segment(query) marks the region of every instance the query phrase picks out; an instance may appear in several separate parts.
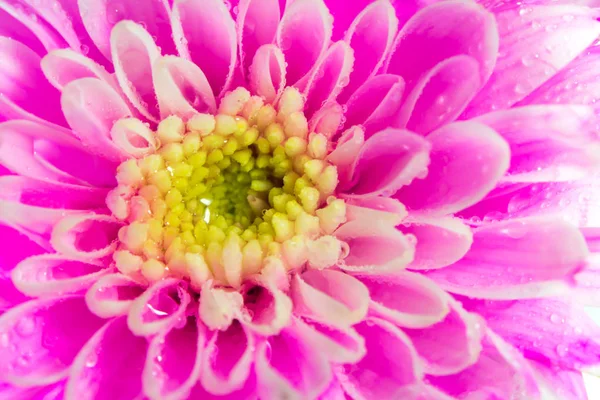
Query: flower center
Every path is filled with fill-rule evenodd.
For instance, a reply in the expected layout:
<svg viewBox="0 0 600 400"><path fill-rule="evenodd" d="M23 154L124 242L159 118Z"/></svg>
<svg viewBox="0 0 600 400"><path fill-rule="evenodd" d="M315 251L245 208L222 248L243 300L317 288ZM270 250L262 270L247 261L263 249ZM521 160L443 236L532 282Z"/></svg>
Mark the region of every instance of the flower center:
<svg viewBox="0 0 600 400"><path fill-rule="evenodd" d="M107 197L107 204L116 217L127 223L119 232L120 245L114 256L115 265L122 273L152 282L170 275L189 279L197 287L210 278L222 285L238 287L245 278L260 273L269 257L278 259L286 269L303 268L314 252L331 251L335 257L314 257L311 264L318 269L329 266L339 258L341 244L330 235L345 219L345 202L333 196L338 180L336 167L327 162L328 140L323 134L309 133L307 120L302 111L304 101L296 89L288 88L282 95L277 108L263 104L262 99L250 96L246 89L238 88L223 98L217 115L196 114L186 122L173 115L161 121L153 135L157 144L156 151L142 158L126 160L117 169L118 186ZM121 120L116 124L141 125L140 120Z"/></svg>

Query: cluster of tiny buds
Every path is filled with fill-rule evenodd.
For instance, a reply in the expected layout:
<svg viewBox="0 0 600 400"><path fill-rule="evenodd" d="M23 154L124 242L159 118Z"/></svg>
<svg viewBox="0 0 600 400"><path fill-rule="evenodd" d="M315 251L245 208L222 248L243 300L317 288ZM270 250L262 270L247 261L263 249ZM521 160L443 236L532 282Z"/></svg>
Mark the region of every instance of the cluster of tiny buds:
<svg viewBox="0 0 600 400"><path fill-rule="evenodd" d="M265 104L262 98L252 95L244 88L237 88L223 97L217 115L197 113L186 121L176 116L170 116L161 121L154 132L139 120L129 118L117 121L114 128L135 131L149 143L152 150L122 163L117 170L118 186L109 193L106 202L114 216L125 223L119 232L119 248L114 254L114 261L119 272L150 283L171 275L187 279L197 288L210 279L223 286L239 287L244 280L261 273L266 268L279 268L287 271L305 267L324 268L334 265L343 255L344 244L331 235L346 218L346 202L334 196L338 181L337 168L326 160L331 145L325 135L309 131L308 122L303 112L304 98L295 88L286 88L276 106Z"/></svg>

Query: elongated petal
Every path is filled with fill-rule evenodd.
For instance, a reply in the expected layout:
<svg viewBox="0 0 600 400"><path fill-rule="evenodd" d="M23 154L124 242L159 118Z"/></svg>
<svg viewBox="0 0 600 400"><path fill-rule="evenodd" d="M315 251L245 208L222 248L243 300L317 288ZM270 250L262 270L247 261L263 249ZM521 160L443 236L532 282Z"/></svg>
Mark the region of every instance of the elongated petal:
<svg viewBox="0 0 600 400"><path fill-rule="evenodd" d="M303 321L295 319L296 328L301 332L302 337L314 347L315 352L325 354L330 361L336 363L356 363L365 356L366 350L364 338L352 327L333 327L326 321L322 323L309 319Z"/></svg>
<svg viewBox="0 0 600 400"><path fill-rule="evenodd" d="M547 392L557 396L561 399L568 400L572 400L589 399L588 394L583 376L581 372L554 368L541 363L529 362L533 364L534 371L539 374L538 383L540 386L544 385Z"/></svg>
<svg viewBox="0 0 600 400"><path fill-rule="evenodd" d="M283 54L279 48L271 44L266 44L257 49L253 60L249 70L249 77L250 85L254 93L264 98L266 102L273 103L281 94L285 87L286 79L286 68Z"/></svg>
<svg viewBox="0 0 600 400"><path fill-rule="evenodd" d="M48 53L41 61L41 67L44 74L50 83L60 91L69 83L75 80L88 77L95 78L108 82L112 82L112 77L103 66L82 54L70 49L59 49Z"/></svg>
<svg viewBox="0 0 600 400"><path fill-rule="evenodd" d="M327 156L327 160L336 166L338 171L339 187L341 189L346 189L351 186L354 170L354 166L356 158L364 144L364 131L361 127L355 126L342 133L339 139L336 148Z"/></svg>
<svg viewBox="0 0 600 400"><path fill-rule="evenodd" d="M288 295L278 288L271 284L262 284L251 288L244 294L244 309L242 315L241 322L255 332L261 335L267 336L276 334L289 324L292 312L292 301Z"/></svg>
<svg viewBox="0 0 600 400"><path fill-rule="evenodd" d="M397 200L392 198L380 197L368 198L349 199L346 203L346 216L348 221L356 220L369 221L379 221L397 226L407 217L408 213L404 205Z"/></svg>
<svg viewBox="0 0 600 400"><path fill-rule="evenodd" d="M108 318L121 316L127 314L134 299L141 295L145 291L145 287L138 282L124 275L118 273L103 276L87 291L85 297L88 308L95 314L103 318Z"/></svg>
<svg viewBox="0 0 600 400"><path fill-rule="evenodd" d="M54 249L68 256L81 259L93 259L102 258L110 254L116 249L117 241L117 232L123 224L111 216L81 213L77 215L68 216L60 220L55 226L52 232L51 243Z"/></svg>

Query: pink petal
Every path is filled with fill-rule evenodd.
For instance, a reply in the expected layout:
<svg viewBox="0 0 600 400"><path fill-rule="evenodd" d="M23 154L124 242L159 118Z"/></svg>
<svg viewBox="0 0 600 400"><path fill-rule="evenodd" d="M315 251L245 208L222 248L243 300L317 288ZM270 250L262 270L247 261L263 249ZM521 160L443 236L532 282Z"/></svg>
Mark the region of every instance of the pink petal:
<svg viewBox="0 0 600 400"><path fill-rule="evenodd" d="M59 49L48 53L41 61L41 68L44 74L50 83L60 91L69 83L75 80L83 78L96 78L108 82L112 82L112 78L105 68L89 58L71 49Z"/></svg>
<svg viewBox="0 0 600 400"><path fill-rule="evenodd" d="M85 297L87 305L91 312L103 318L108 318L126 315L129 311L134 299L141 295L146 289L142 284L129 277L119 273L106 275L97 280L87 292Z"/></svg>
<svg viewBox="0 0 600 400"><path fill-rule="evenodd" d="M290 3L285 11L277 32L277 45L283 51L287 64L287 79L288 85L293 85L308 74L319 59L325 52L329 44L332 32L332 24L333 20L322 0L296 0Z"/></svg>
<svg viewBox="0 0 600 400"><path fill-rule="evenodd" d="M350 196L361 196L370 197L379 195L388 196L397 191L400 187L408 185L416 178L426 173L429 162L430 143L422 137L411 132L389 128L373 135L366 141L356 159L354 165L352 181L354 185L347 191Z"/></svg>
<svg viewBox="0 0 600 400"><path fill-rule="evenodd" d="M283 328L289 324L292 312L292 301L288 295L278 288L271 284L261 284L250 288L244 295L244 309L240 321L249 328L260 335L268 336L279 333Z"/></svg>
<svg viewBox="0 0 600 400"><path fill-rule="evenodd" d="M238 6L237 23L238 44L241 70L244 75L246 73L259 48L265 45L273 43L280 20L280 4L279 0L241 0Z"/></svg>
<svg viewBox="0 0 600 400"><path fill-rule="evenodd" d="M414 216L409 219L404 221L404 225L399 229L404 233L413 235L417 238L414 261L409 265L409 269L420 270L425 270L441 268L445 267L458 261L465 255L470 248L473 241L473 235L470 228L458 219L451 217L436 217Z"/></svg>
<svg viewBox="0 0 600 400"><path fill-rule="evenodd" d="M331 139L337 132L340 126L342 125L344 116L344 111L342 107L339 103L333 101L327 103L317 111L313 115L309 121L309 132L320 133Z"/></svg>
<svg viewBox="0 0 600 400"><path fill-rule="evenodd" d="M138 119L132 118L117 121L110 131L111 138L115 145L133 157L139 158L149 154L155 151L157 147L156 138L153 132L147 123L144 123Z"/></svg>
<svg viewBox="0 0 600 400"><path fill-rule="evenodd" d="M473 57L458 55L444 60L437 64L415 83L414 88L406 98L397 118L396 126L406 128L416 132L426 134L456 119L463 111L481 88L481 82L479 74L479 64Z"/></svg>
<svg viewBox="0 0 600 400"><path fill-rule="evenodd" d="M553 394L562 400L574 400L589 399L582 373L578 371L559 369L542 364L533 362L533 367L540 377L537 381L541 384L546 384L548 392Z"/></svg>
<svg viewBox="0 0 600 400"><path fill-rule="evenodd" d="M377 223L362 219L348 222L337 229L334 235L348 245L348 254L339 267L345 271L369 274L377 274L387 271L397 271L403 269L414 259L414 237L401 234L392 224L381 221Z"/></svg>
<svg viewBox="0 0 600 400"><path fill-rule="evenodd" d="M501 180L510 183L561 181L570 180L589 175L591 168L600 162L598 155L600 148L596 127L597 121L592 109L584 106L556 105L533 105L483 115L476 120L489 126L505 138L511 148L511 159L508 175Z"/></svg>
<svg viewBox="0 0 600 400"><path fill-rule="evenodd" d="M84 78L70 82L64 87L61 99L61 107L70 126L83 143L94 152L114 161L120 161L125 159L125 154L121 151L111 142L109 134L113 124L119 119L132 116L127 105L115 90L107 83L95 78Z"/></svg>
<svg viewBox="0 0 600 400"><path fill-rule="evenodd" d="M150 341L142 378L144 392L149 398L168 400L185 398L197 381L201 371L201 363L205 341L205 335L204 328L197 325L199 321L193 317L188 317L184 326L177 326L167 332L154 336Z"/></svg>
<svg viewBox="0 0 600 400"><path fill-rule="evenodd" d="M248 380L243 388L237 391L227 395L214 395L206 391L200 382L197 383L192 390L188 398L191 399L216 400L256 400L256 379L253 372L251 378Z"/></svg>
<svg viewBox="0 0 600 400"><path fill-rule="evenodd" d="M342 41L338 41L331 46L316 65L312 73L308 79L307 86L304 92L307 96L304 112L310 117L327 102L334 100L340 92L347 84L353 68L354 60L353 51L347 43Z"/></svg>
<svg viewBox="0 0 600 400"><path fill-rule="evenodd" d="M156 94L155 94L152 76L152 67L154 63L160 56L160 50L148 32L140 25L130 21L121 21L115 25L111 32L111 52L113 63L115 67L115 74L121 89L128 99L142 115L152 121L157 122L159 117L159 113Z"/></svg>
<svg viewBox="0 0 600 400"><path fill-rule="evenodd" d="M577 228L557 217L536 217L510 220L483 225L474 230L473 243L468 253L458 262L446 268L427 272L428 276L446 290L471 297L497 299L516 299L555 295L566 288L566 281L584 265L588 252L584 237Z"/></svg>
<svg viewBox="0 0 600 400"><path fill-rule="evenodd" d="M371 301L370 309L374 314L399 326L410 328L425 328L443 320L450 311L448 303L448 295L431 280L419 274L403 271L392 275L370 276L359 276L360 281L369 289Z"/></svg>
<svg viewBox="0 0 600 400"><path fill-rule="evenodd" d="M224 93L230 83L237 60L237 36L234 22L222 0L207 0L201 1L181 0L174 3L171 19L173 27L174 38L179 54L195 63L206 75L214 93L218 95Z"/></svg>
<svg viewBox="0 0 600 400"><path fill-rule="evenodd" d="M413 181L411 185L403 187L395 196L410 209L430 215L444 215L465 209L483 199L487 193L493 189L498 181L508 169L509 163L509 148L506 142L494 131L481 124L470 122L459 122L445 126L428 136L432 146L431 151L431 163L426 177ZM465 179L465 171L469 171L469 179Z"/></svg>
<svg viewBox="0 0 600 400"><path fill-rule="evenodd" d="M160 109L161 118L165 118L170 115L177 115L186 119L199 112L215 113L216 109L216 101L208 80L200 68L190 61L177 57L167 56L159 59L153 67L153 80Z"/></svg>
<svg viewBox="0 0 600 400"><path fill-rule="evenodd" d="M32 50L20 42L0 36L0 52L4 60L0 66L0 91L3 95L0 99L0 120L24 118L28 119L29 114L60 125L64 125L64 119L59 107L59 92L48 83L40 67L40 57ZM9 104L4 102L9 102L14 105L14 109ZM30 96L33 92L36 96Z"/></svg>
<svg viewBox="0 0 600 400"><path fill-rule="evenodd" d="M291 295L294 305L294 314L327 324L334 327L348 327L363 320L367 313L369 302L369 291L359 280L341 271L329 270L309 270L294 277L291 283Z"/></svg>
<svg viewBox="0 0 600 400"><path fill-rule="evenodd" d="M11 309L0 316L0 353L3 361L0 365L0 372L4 382L26 387L44 385L60 381L67 376L69 367L80 349L104 322L89 312L82 297L63 296L59 299L45 299L33 300Z"/></svg>
<svg viewBox="0 0 600 400"><path fill-rule="evenodd" d="M472 2L452 1L446 1L430 5L417 12L403 27L399 33L395 50L388 63L388 72L400 75L406 80L408 86L412 88L422 73L429 70L443 60L459 55L466 55L475 59L479 65L480 82L486 82L494 69L498 48L498 34L494 15L488 12L480 6ZM422 51L425 47L429 51Z"/></svg>
<svg viewBox="0 0 600 400"><path fill-rule="evenodd" d="M373 0L357 0L350 2L335 0L323 0L330 13L335 19L333 29L333 34L332 36L334 40L338 40L344 37L344 35L356 19L357 17ZM393 13L394 13L394 10L389 10Z"/></svg>
<svg viewBox="0 0 600 400"><path fill-rule="evenodd" d="M315 352L303 338L300 332L292 325L284 330L276 336L270 337L268 341L263 341L257 345L255 366L258 382L257 391L259 398L272 399L282 398L299 399L314 398L327 388L332 377L331 372L331 367L324 356Z"/></svg>
<svg viewBox="0 0 600 400"><path fill-rule="evenodd" d="M267 103L274 103L281 94L285 87L286 67L283 54L279 48L271 44L265 44L256 50L252 64L249 68L249 82L253 93L264 98Z"/></svg>
<svg viewBox="0 0 600 400"><path fill-rule="evenodd" d="M361 61L356 63L350 76L348 85L344 88L339 97L339 102L344 102L366 81L373 76L381 68L391 49L398 29L398 20L392 5L389 0L380 0L367 5L356 17L346 32L344 39L353 49L355 59ZM338 19L336 14L336 26L338 23Z"/></svg>
<svg viewBox="0 0 600 400"><path fill-rule="evenodd" d="M326 159L337 167L338 173L339 185L338 189L342 190L350 186L354 170L354 163L364 144L364 131L361 127L355 126L342 133L342 134L338 141L335 149L328 155Z"/></svg>
<svg viewBox="0 0 600 400"><path fill-rule="evenodd" d="M206 391L216 395L230 394L243 388L249 376L254 357L255 341L253 334L236 321L224 331L212 331L205 348L203 358L203 366L200 381Z"/></svg>
<svg viewBox="0 0 600 400"><path fill-rule="evenodd" d="M367 352L364 358L356 364L347 364L341 367L337 375L340 382L345 391L353 398L362 400L375 399L405 399L402 395L407 386L420 380L423 375L422 366L418 356L410 340L401 330L390 323L377 318L371 318L356 326L358 333L365 338Z"/></svg>
<svg viewBox="0 0 600 400"><path fill-rule="evenodd" d="M386 222L394 226L398 225L407 217L408 213L404 205L397 200L392 198L380 197L375 197L371 198L366 198L350 199L346 201L346 216L349 221L355 220L370 221L377 221Z"/></svg>
<svg viewBox="0 0 600 400"><path fill-rule="evenodd" d="M90 2L79 0L78 5L82 21L88 33L100 51L107 59L111 60L110 39L111 30L120 20L130 20L142 24L151 36L155 37L158 45L166 54L174 54L174 48L169 19L169 2L160 0L153 0L145 3L143 8L134 0L125 0L115 3L110 0L101 0Z"/></svg>
<svg viewBox="0 0 600 400"><path fill-rule="evenodd" d="M151 286L140 296L134 299L129 310L127 321L129 329L135 334L139 336L149 336L166 331L180 322L184 316L187 307L191 300L189 294L185 289L181 287L179 279L170 278L158 282Z"/></svg>
<svg viewBox="0 0 600 400"><path fill-rule="evenodd" d="M351 327L335 327L330 325L326 322L321 323L313 320L304 320L296 319L294 323L297 329L307 342L310 342L316 353L323 354L333 363L355 363L364 357L366 351L364 338L358 334L356 330Z"/></svg>
<svg viewBox="0 0 600 400"><path fill-rule="evenodd" d="M45 295L61 295L65 293L71 293L78 292L87 288L102 276L112 271L105 267L102 263L94 261L86 262L70 259L61 255L53 254L43 254L45 255L33 256L28 258L19 263L12 272L12 279L15 285L21 292L30 296L38 297Z"/></svg>
<svg viewBox="0 0 600 400"><path fill-rule="evenodd" d="M545 5L529 5L523 13L520 8L511 8L496 14L499 34L501 39L495 71L487 84L475 98L462 117L469 118L494 110L508 108L526 96L564 67L580 53L595 41L600 33L600 25L587 8L572 4L564 5Z"/></svg>
<svg viewBox="0 0 600 400"><path fill-rule="evenodd" d="M373 134L392 125L396 119L402 103L405 85L403 78L395 75L384 74L372 77L366 80L352 95L347 102L347 106L345 126L362 125L367 133L367 138Z"/></svg>
<svg viewBox="0 0 600 400"><path fill-rule="evenodd" d="M67 216L59 221L55 226L52 232L51 243L54 249L64 255L80 259L95 259L102 258L110 254L116 249L117 243L117 232L123 224L112 216L92 214L81 214L75 215Z"/></svg>
<svg viewBox="0 0 600 400"><path fill-rule="evenodd" d="M469 314L455 301L450 301L451 310L443 320L426 328L418 329L404 329L425 363L425 372L430 375L449 375L457 373L477 362L482 348L481 342L485 332L481 324L481 318L474 314Z"/></svg>
<svg viewBox="0 0 600 400"><path fill-rule="evenodd" d="M142 382L141 378L148 346L146 339L132 334L128 328L125 317L120 317L109 322L92 337L82 348L73 363L67 383L64 400L128 400L138 398L142 393Z"/></svg>

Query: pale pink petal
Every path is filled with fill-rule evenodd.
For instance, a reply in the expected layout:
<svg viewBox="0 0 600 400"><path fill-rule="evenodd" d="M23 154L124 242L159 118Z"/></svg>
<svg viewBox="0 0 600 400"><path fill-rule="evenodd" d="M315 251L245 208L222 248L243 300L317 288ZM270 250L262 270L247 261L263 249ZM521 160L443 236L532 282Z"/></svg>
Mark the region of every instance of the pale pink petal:
<svg viewBox="0 0 600 400"><path fill-rule="evenodd" d="M317 111L313 115L309 121L309 132L313 132L322 134L331 139L338 131L343 122L344 114L344 108L338 103L334 101L327 103Z"/></svg>
<svg viewBox="0 0 600 400"><path fill-rule="evenodd" d="M273 43L280 20L281 13L279 0L240 0L238 7L238 11L236 23L237 27L238 47L242 74L246 74L251 62L255 58L255 54L259 48L265 45Z"/></svg>
<svg viewBox="0 0 600 400"><path fill-rule="evenodd" d="M285 87L286 69L285 61L282 52L277 46L270 44L265 44L256 50L251 66L249 68L249 82L253 93L264 98L267 103L274 103Z"/></svg>
<svg viewBox="0 0 600 400"><path fill-rule="evenodd" d="M332 326L326 321L322 323L310 319L306 320L295 319L295 326L305 340L310 343L316 353L324 354L332 363L355 363L364 357L366 351L364 338L358 334L356 330L351 327L336 327Z"/></svg>
<svg viewBox="0 0 600 400"><path fill-rule="evenodd" d="M152 66L161 54L152 37L142 26L131 21L121 21L115 25L111 32L111 53L117 79L121 89L128 99L144 117L152 121L157 122L159 118L159 113L157 99L154 88L152 76Z"/></svg>
<svg viewBox="0 0 600 400"><path fill-rule="evenodd" d="M83 347L75 359L69 375L65 392L65 400L129 400L138 398L142 393L142 373L148 346L146 338L136 336L129 330L125 316L110 321L91 338Z"/></svg>
<svg viewBox="0 0 600 400"><path fill-rule="evenodd" d="M473 122L458 122L441 128L428 136L431 146L431 163L426 177L413 181L411 185L404 187L393 196L398 199L410 209L430 215L443 215L462 210L476 203L494 188L496 184L508 169L510 153L508 144L494 131L484 125ZM465 171L470 171L466 180Z"/></svg>
<svg viewBox="0 0 600 400"><path fill-rule="evenodd" d="M2 360L0 371L3 381L25 387L45 385L60 381L67 376L70 365L80 349L104 322L99 318L89 312L82 297L64 296L58 299L49 298L30 301L11 309L0 316L0 353Z"/></svg>
<svg viewBox="0 0 600 400"><path fill-rule="evenodd" d="M419 274L407 271L402 271L390 275L370 276L358 276L362 283L368 288L371 299L370 312L399 326L409 328L425 328L443 320L450 311L448 303L448 295L431 280Z"/></svg>
<svg viewBox="0 0 600 400"><path fill-rule="evenodd" d="M480 82L486 82L494 69L498 50L498 32L494 16L482 7L473 2L453 1L437 2L420 10L405 24L399 33L395 50L388 63L387 71L402 76L406 81L408 87L412 88L422 73L429 70L443 60L459 55L466 55L475 59L479 65Z"/></svg>
<svg viewBox="0 0 600 400"><path fill-rule="evenodd" d="M469 118L494 110L508 108L526 96L564 67L596 40L600 32L600 25L588 8L573 4L557 5L533 4L523 9L515 7L497 13L496 18L501 41L495 70L489 81L466 110L462 117Z"/></svg>
<svg viewBox="0 0 600 400"><path fill-rule="evenodd" d="M367 138L373 134L392 125L397 118L398 113L402 104L405 85L404 81L401 76L384 74L370 78L354 92L347 102L347 106L345 126L362 125L367 133Z"/></svg>
<svg viewBox="0 0 600 400"><path fill-rule="evenodd" d="M407 217L408 213L404 205L397 200L392 198L382 197L374 197L372 198L366 198L348 199L346 202L346 216L348 221L356 220L369 221L384 221L394 226L398 225Z"/></svg>
<svg viewBox="0 0 600 400"><path fill-rule="evenodd" d="M340 368L336 374L343 388L352 398L362 400L379 399L404 399L404 392L410 384L420 381L423 375L423 366L409 338L401 330L390 323L377 318L371 318L355 327L359 334L365 338L367 352L364 358L356 364L347 364Z"/></svg>
<svg viewBox="0 0 600 400"><path fill-rule="evenodd" d="M589 399L582 373L576 370L559 369L540 363L529 361L532 365L534 370L538 376L538 384L546 389L548 394L551 394L562 400L585 400Z"/></svg>
<svg viewBox="0 0 600 400"><path fill-rule="evenodd" d="M473 243L468 253L459 261L453 265L425 273L447 291L478 298L503 299L514 299L553 296L565 289L573 274L581 269L589 253L583 236L577 228L557 216L516 219L487 224L473 230Z"/></svg>
<svg viewBox="0 0 600 400"><path fill-rule="evenodd" d="M409 269L424 270L442 268L454 263L461 259L467 252L470 248L473 241L473 235L470 228L459 219L452 217L429 217L416 215L404 221L400 229L404 233L413 235L417 238L414 261L409 265Z"/></svg>
<svg viewBox="0 0 600 400"><path fill-rule="evenodd" d="M276 336L273 336L257 345L255 366L258 382L257 393L259 398L270 399L284 398L298 400L316 397L327 388L332 378L331 367L323 354L315 353L313 348L305 341L301 333L293 324Z"/></svg>
<svg viewBox="0 0 600 400"><path fill-rule="evenodd" d="M83 78L71 82L64 87L61 99L61 107L70 126L83 143L94 152L114 161L121 161L127 156L110 141L110 129L118 119L132 116L127 105L117 92L107 83L95 78Z"/></svg>
<svg viewBox="0 0 600 400"><path fill-rule="evenodd" d="M165 54L174 54L174 47L169 18L169 1L155 0L146 2L142 8L136 0L124 0L117 2L106 0L89 1L85 0L78 0L79 13L86 29L93 41L100 51L107 59L111 60L110 37L112 28L121 20L130 20L142 24L154 39ZM63 1L68 4L68 0Z"/></svg>
<svg viewBox="0 0 600 400"><path fill-rule="evenodd" d="M256 379L253 371L251 377L246 382L243 388L228 395L214 395L206 391L200 382L196 384L189 395L189 399L216 400L256 400Z"/></svg>
<svg viewBox="0 0 600 400"><path fill-rule="evenodd" d="M260 335L268 336L279 333L283 328L289 324L292 312L292 301L287 294L272 284L263 283L252 287L244 293L244 307L240 321L249 328Z"/></svg>
<svg viewBox="0 0 600 400"><path fill-rule="evenodd" d="M288 64L286 79L289 85L293 85L308 74L321 56L325 53L331 39L333 19L322 0L295 0L288 5L278 28L276 40L278 46L282 51Z"/></svg>
<svg viewBox="0 0 600 400"><path fill-rule="evenodd" d="M398 28L398 20L392 5L389 0L378 0L366 6L356 17L346 32L344 39L353 49L355 59L361 61L355 63L354 68L350 76L348 85L344 88L339 97L339 102L345 102L355 90L379 70L392 47ZM339 23L336 15L336 25Z"/></svg>
<svg viewBox="0 0 600 400"><path fill-rule="evenodd" d="M111 138L115 145L132 156L139 158L155 151L157 146L157 141L154 132L150 129L149 124L145 123L135 118L118 120L113 126L110 133Z"/></svg>
<svg viewBox="0 0 600 400"><path fill-rule="evenodd" d="M406 128L415 132L426 134L456 119L463 111L479 90L481 86L481 79L479 73L479 65L473 57L459 55L444 60L437 64L415 83L414 87L405 99L394 126Z"/></svg>
<svg viewBox="0 0 600 400"><path fill-rule="evenodd" d="M597 132L597 119L591 107L582 106L557 105L533 105L483 115L475 120L491 127L507 141L511 149L510 167L507 175L501 181L510 183L563 181L576 179L590 175L592 168L600 162L600 145Z"/></svg>
<svg viewBox="0 0 600 400"><path fill-rule="evenodd" d="M128 313L127 322L130 330L135 334L139 336L150 336L167 330L180 323L185 314L186 309L191 300L189 294L181 285L179 280L174 278L169 278L158 282L149 287L142 295L133 300Z"/></svg>
<svg viewBox="0 0 600 400"><path fill-rule="evenodd" d="M198 327L199 321L196 317L188 317L183 326L177 326L169 331L156 335L150 340L142 378L142 382L145 394L152 399L172 400L185 398L197 381L201 371L201 362L206 339L203 325Z"/></svg>
<svg viewBox="0 0 600 400"><path fill-rule="evenodd" d="M234 322L224 331L213 330L208 338L203 355L203 366L200 381L206 391L216 395L230 394L243 388L249 376L254 357L255 345L254 334L238 322Z"/></svg>
<svg viewBox="0 0 600 400"><path fill-rule="evenodd" d="M50 83L60 91L69 83L75 80L88 77L95 78L111 83L113 79L103 66L82 54L70 49L59 49L48 53L41 61L41 68L44 74Z"/></svg>
<svg viewBox="0 0 600 400"><path fill-rule="evenodd" d="M458 302L452 300L449 302L451 309L443 320L426 328L418 329L404 329L414 345L425 364L425 372L430 375L440 376L455 374L476 363L482 349L481 342L485 333L482 320L479 316L466 312Z"/></svg>
<svg viewBox="0 0 600 400"><path fill-rule="evenodd" d="M354 165L356 158L364 144L364 131L360 126L355 126L342 133L335 148L332 152L330 152L326 159L337 167L338 173L339 185L338 189L344 189L350 186L352 177L353 177Z"/></svg>
<svg viewBox="0 0 600 400"><path fill-rule="evenodd" d="M52 231L51 244L56 251L68 256L79 259L95 259L102 258L110 254L116 249L117 243L117 234L122 225L122 223L111 216L88 213L81 213L77 215L66 216L57 223Z"/></svg>
<svg viewBox="0 0 600 400"><path fill-rule="evenodd" d="M126 315L129 311L134 299L141 295L146 289L143 285L131 278L119 273L106 275L100 278L87 292L85 297L88 308L95 314L103 318L108 318Z"/></svg>
<svg viewBox="0 0 600 400"><path fill-rule="evenodd" d="M21 292L30 296L40 297L46 295L60 295L67 293L79 292L89 287L102 276L112 271L99 261L81 261L70 259L64 256L55 254L45 254L29 257L21 262L13 269L11 274L14 284Z"/></svg>
<svg viewBox="0 0 600 400"><path fill-rule="evenodd" d="M347 85L354 62L353 49L345 42L339 41L331 45L331 46L316 65L312 73L308 79L304 93L306 96L306 101L304 111L309 118L327 102L335 100L340 91Z"/></svg>
<svg viewBox="0 0 600 400"><path fill-rule="evenodd" d="M216 109L216 101L208 80L200 68L192 62L178 57L167 56L159 59L153 67L153 80L160 111L161 118L165 118L170 115L177 115L186 119L199 112L215 113Z"/></svg>
<svg viewBox="0 0 600 400"><path fill-rule="evenodd" d="M414 238L410 235L404 235L400 232L388 221L372 221L360 219L351 221L346 223L336 230L334 236L346 243L348 247L348 254L338 267L346 271L367 274L378 274L387 271L395 271L403 269L413 260L415 249Z"/></svg>
<svg viewBox="0 0 600 400"><path fill-rule="evenodd" d="M371 197L379 195L388 196L404 186L411 185L414 179L422 176L427 173L427 167L430 161L429 153L431 146L429 142L421 136L407 131L390 128L379 132L370 137L363 145L353 165L352 182L353 186L345 191L349 197Z"/></svg>
<svg viewBox="0 0 600 400"><path fill-rule="evenodd" d="M175 43L179 54L195 63L205 74L215 95L220 95L227 90L232 78L237 59L237 37L235 24L227 8L222 0L205 0L201 1L187 0L179 0L174 3L171 18Z"/></svg>
<svg viewBox="0 0 600 400"><path fill-rule="evenodd" d="M369 302L369 291L359 280L343 272L334 270L310 270L295 276L291 283L291 295L294 305L294 314L305 317L336 327L348 327L363 320L367 313Z"/></svg>

